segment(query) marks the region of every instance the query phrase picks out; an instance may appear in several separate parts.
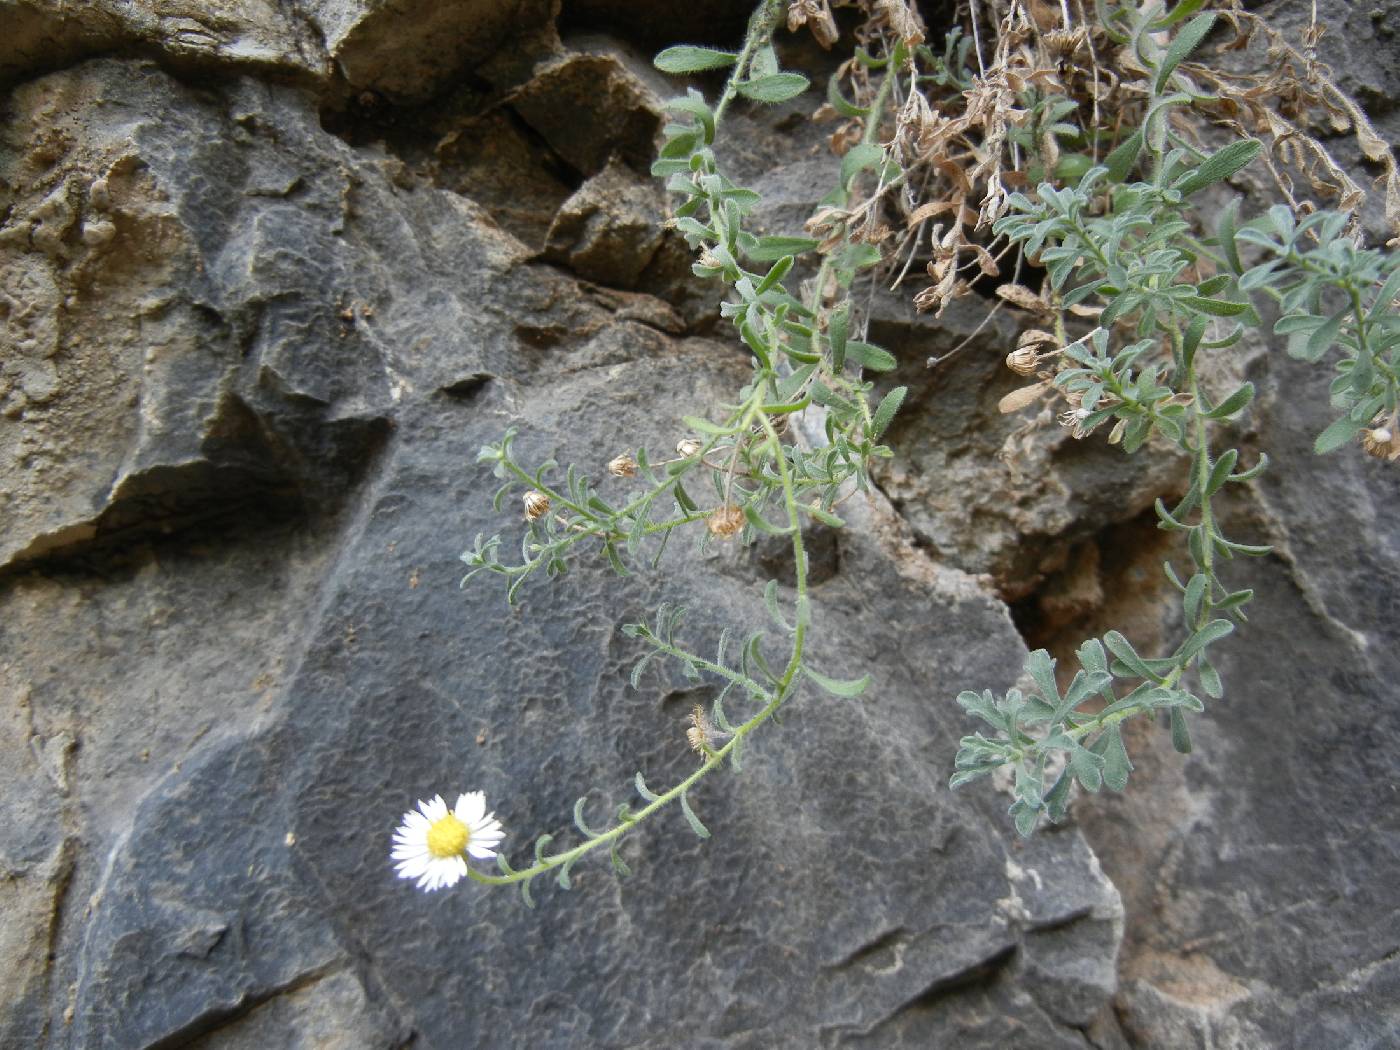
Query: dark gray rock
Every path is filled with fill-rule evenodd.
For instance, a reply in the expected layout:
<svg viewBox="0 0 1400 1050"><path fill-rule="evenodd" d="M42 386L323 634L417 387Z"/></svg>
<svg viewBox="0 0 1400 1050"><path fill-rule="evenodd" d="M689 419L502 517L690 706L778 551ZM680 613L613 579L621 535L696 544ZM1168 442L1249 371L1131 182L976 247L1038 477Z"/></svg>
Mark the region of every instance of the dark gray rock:
<svg viewBox="0 0 1400 1050"><path fill-rule="evenodd" d="M995 786L946 791L956 738L972 728L951 700L960 688L1008 686L1026 652L1004 599L1052 645L1099 623L1169 640L1175 615L1151 582L1163 554L1138 512L1173 486L1173 472L1043 425L1015 440L1014 472L995 457L1021 423L993 407L1016 382L1000 361L1015 333L1003 314L935 371L923 366L974 332L985 306L956 305L936 324L891 296L871 299L871 336L896 350L912 397L891 438L902 451L839 536L814 534L815 666L875 680L858 702L806 691L754 739L741 774L716 774L694 796L714 839L700 843L677 813L651 820L622 850L636 875L618 882L602 860L580 864L570 893L539 883L539 909L470 884L430 896L393 877L388 839L403 810L430 793L485 789L519 863L540 831L568 838L576 797L597 821L630 795L634 770L658 787L692 770L683 718L708 692L655 666L633 691L627 677L640 649L616 629L668 600L689 607L684 637L711 647L724 626L763 627L762 580L788 572L782 550L672 547L661 570L621 579L591 560L509 608L490 579L459 590L459 553L477 530L519 536L515 510L494 514L476 449L515 423L526 455L574 460L595 475L619 451L673 446L684 414L731 395L746 369L728 333L702 337L715 316L676 237L647 228L656 201L644 179L668 87L645 68L645 48L679 38L730 43L748 4L700 2L672 12L579 0L560 13L565 43L541 5L414 4L415 18L380 4L221 5L202 33L175 33L165 6L14 3L0 77L56 69L12 91L0 121L0 506L0 949L8 961L0 1044L27 1048L472 1047L896 1048L1385 1047L1398 1040L1395 777L1398 549L1394 471L1347 450L1320 461L1309 452L1326 379L1259 352L1242 360L1264 391L1248 441L1276 452L1279 466L1231 510L1238 531L1277 542L1278 556L1233 570L1260 591L1252 623L1219 654L1230 695L1197 722L1197 752L1184 760L1148 725L1129 742L1139 769L1128 795L1078 802L1083 824L1016 841ZM770 166L827 135L795 118L805 103L751 116L736 108L734 161L768 193L763 229L792 234L823 186L821 164Z"/></svg>
<svg viewBox="0 0 1400 1050"><path fill-rule="evenodd" d="M81 501L16 520L32 539L84 524L94 530L12 564L4 619L8 677L27 684L3 795L14 809L3 850L17 890L6 936L25 946L6 1030L19 1045L142 1047L313 1042L333 1011L350 1045L643 1046L923 1045L994 1003L1022 1003L1060 1046L1083 1046L1077 1025L1108 1003L1119 928L1117 897L1074 832L1023 848L1011 842L995 795L952 796L943 789L960 717L930 700L952 680L1007 681L1023 649L1003 606L960 574L920 561L887 515L852 508L855 529L818 578L822 639L813 657L834 675L854 675L887 655L865 702L806 696L752 746L744 774L707 783L695 803L717 836L702 846L677 814L651 822L624 850L638 874L621 884L599 863L579 867L572 897L541 886L541 910L468 886L429 898L392 875L388 834L412 800L438 790L487 789L520 857L532 832L566 829L574 798L587 791L599 815L627 797L635 769L660 785L692 768L682 723L695 690L656 671L632 692L626 673L638 650L617 631L618 616L643 617L664 599L685 601L697 644L713 645L722 627L762 624L760 560L726 547L700 563L678 543L663 572L620 581L596 562L509 610L487 580L459 592L459 553L476 530L518 529L514 514L494 515L474 451L514 421L528 454L561 453L595 469L628 446L674 444L683 412L732 394L746 367L727 343L675 338L684 322L651 296L591 286L543 265L466 197L402 182L402 168L373 148L354 149L317 128L308 96L244 80L198 92L148 65L104 61L26 85L17 102L33 110L62 97L76 117L71 146L47 161L72 175L77 213L96 197L117 217L110 272L86 287L73 274L90 259L63 231L48 265L94 320L132 300L161 303L142 332L167 335L152 363L117 376L148 410L120 402L89 429L135 468L115 487L90 469ZM25 405L16 425L44 432L54 461L76 460L87 436L38 414L94 402L71 381L52 400ZM159 223L162 255L121 271L130 222ZM1053 943L1071 935L1089 947L1078 976L1052 971ZM118 144L137 180L91 189ZM1018 885L1054 871L1059 884L1035 904ZM36 167L47 153L26 141L15 151ZM1048 1012L1069 980L1075 1007ZM131 515L119 534L105 532L116 509ZM192 504L182 517L159 502L179 497ZM33 236L11 249L31 259Z"/></svg>

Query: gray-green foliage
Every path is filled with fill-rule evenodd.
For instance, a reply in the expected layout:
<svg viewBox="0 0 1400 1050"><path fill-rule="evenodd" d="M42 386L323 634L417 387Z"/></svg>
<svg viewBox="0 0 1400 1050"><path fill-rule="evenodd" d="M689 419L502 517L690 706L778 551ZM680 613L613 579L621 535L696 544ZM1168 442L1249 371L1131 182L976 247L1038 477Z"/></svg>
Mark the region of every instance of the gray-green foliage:
<svg viewBox="0 0 1400 1050"><path fill-rule="evenodd" d="M1400 265L1394 256L1359 247L1343 215L1322 211L1300 220L1283 207L1243 221L1231 205L1205 235L1201 201L1256 158L1261 144L1246 138L1207 155L1182 136L1170 117L1202 96L1181 69L1214 24L1198 0L1164 6L1095 0L1102 28L1149 73L1141 126L1114 142L1063 94L1030 85L1018 99L1026 117L1007 134L1032 169L1059 179L1007 197L991 232L1043 268L1059 315L1057 369L1046 381L1071 407L1061 420L1080 436L1101 432L1131 455L1151 448L1153 437L1183 450L1190 464L1180 501L1156 506L1161 527L1183 535L1184 559L1163 568L1181 595L1182 638L1171 653L1145 657L1117 630L1078 647L1079 668L1061 692L1050 654L1037 650L1025 663L1031 689L960 694L957 702L987 727L961 740L953 787L1009 766L1015 827L1029 835L1042 816L1062 820L1074 781L1088 791L1124 789L1132 771L1121 723L1135 716L1166 717L1178 751L1192 747L1187 717L1224 690L1210 651L1243 621L1252 592L1222 578L1222 563L1269 550L1224 534L1215 504L1223 491L1257 477L1267 458L1251 462L1224 437L1254 399L1251 383L1212 393L1201 380L1201 363L1233 346L1273 310L1290 354L1312 361L1337 353L1333 399L1340 416L1318 439L1319 452L1337 448L1396 407ZM644 648L631 681L657 660L716 690L689 737L700 759L695 773L659 792L638 771L631 780L641 804L622 802L606 823L587 816L588 794L574 808L579 843L561 850L542 834L530 866L470 875L480 883L529 886L547 872L567 889L577 860L606 846L618 875L629 871L617 847L643 820L673 803L697 836L709 837L690 794L702 778L725 764L738 770L747 739L808 681L835 697L857 696L870 679L835 680L810 667L804 655L813 621L802 529L809 520L839 528L841 501L868 487L870 463L893 453L881 442L907 392L899 387L878 398L867 374L894 368L894 358L865 340L849 289L882 255L860 232L875 192L901 184L908 174L880 140L882 118L897 78L958 93L975 90L971 41L949 34L942 54L893 39L887 53L854 55L878 86L854 103L832 78L826 96L835 113L863 122L863 136L844 151L824 201L822 236L758 236L745 227L759 195L726 176L713 145L735 100L764 105L793 99L809 88L805 76L781 69L770 39L786 8L779 0L763 0L738 52L680 45L657 55L657 68L675 75L727 70L725 87L713 103L694 88L668 101L663 147L653 168L677 201L671 224L697 254L693 272L724 287L721 312L751 355L752 372L729 402L683 418L689 434L673 457L635 448L620 478L595 485L579 468L521 461L512 429L479 454L500 480L495 506L525 491L536 503L521 536L519 560L501 560L502 538L479 536L463 557L470 572L503 576L510 599L536 574L562 575L577 556L604 556L620 574L657 562L672 532L694 526L702 546L717 537L775 535L793 545L794 578L766 583L763 597L774 627L731 643L728 630L710 657L682 638L682 610L666 606L653 621L621 628ZM1097 327L1076 339L1064 329L1064 313L1097 308ZM816 269L805 294L791 290L806 262ZM787 424L798 415L814 425L795 439ZM764 654L776 637L788 655L776 661Z"/></svg>
<svg viewBox="0 0 1400 1050"><path fill-rule="evenodd" d="M1061 307L1100 306L1099 328L1064 347L1053 384L1075 408L1061 420L1082 436L1110 422L1126 453L1138 452L1155 434L1189 455L1186 495L1174 506L1155 505L1161 529L1184 533L1190 572L1163 566L1182 599L1183 639L1171 655L1146 659L1116 630L1082 644L1077 654L1081 667L1061 697L1048 653L1035 651L1024 666L1035 692L962 693L957 701L994 730L962 738L951 783L955 787L1007 765L1013 770L1012 816L1020 833L1030 835L1040 816L1062 820L1074 780L1086 791L1123 790L1132 769L1119 727L1127 718L1167 711L1176 750L1192 748L1186 715L1204 710L1195 689L1214 699L1223 696L1223 683L1207 649L1231 633L1253 594L1248 588L1230 589L1221 578L1221 562L1237 555L1264 556L1270 548L1227 538L1213 504L1225 486L1250 481L1266 467L1266 456L1247 468L1238 449L1221 445L1220 425L1235 420L1251 403L1255 390L1246 382L1213 401L1198 378L1202 356L1228 349L1264 321L1254 298L1271 298L1282 315L1273 327L1293 356L1315 362L1339 350L1332 400L1344 414L1317 439L1318 452L1328 452L1351 440L1377 416L1395 412L1400 322L1393 305L1400 288L1400 257L1359 247L1344 215L1321 210L1300 221L1283 205L1241 224L1236 203L1223 210L1212 241L1196 239L1203 220L1199 195L1241 170L1258 154L1260 143L1245 139L1204 157L1170 132L1165 110L1191 101L1190 91L1172 91L1174 69L1206 35L1214 15L1195 18L1165 47L1155 38L1139 54L1156 72L1148 123L1071 188L1042 183L1033 196L1014 194L993 229L1039 259ZM1135 331L1138 340L1115 346L1109 332L1114 327ZM1138 164L1149 168L1148 179L1128 181ZM1144 42L1144 16L1129 39Z"/></svg>

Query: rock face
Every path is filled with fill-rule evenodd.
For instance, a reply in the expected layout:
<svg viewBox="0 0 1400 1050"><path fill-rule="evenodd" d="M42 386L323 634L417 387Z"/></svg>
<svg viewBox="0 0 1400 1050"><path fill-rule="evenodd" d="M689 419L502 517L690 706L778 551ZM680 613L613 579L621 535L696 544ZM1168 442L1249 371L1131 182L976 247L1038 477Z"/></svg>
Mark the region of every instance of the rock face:
<svg viewBox="0 0 1400 1050"><path fill-rule="evenodd" d="M670 549L659 572L618 579L601 563L527 590L514 610L488 580L459 591L460 552L477 532L516 534L515 512L494 513L475 450L514 424L526 455L577 461L596 476L618 451L674 444L682 415L732 395L747 366L677 242L657 227L665 204L646 174L662 116L646 50L672 38L650 5L318 2L202 4L197 25L165 4L43 3L8 2L0 72L14 83L0 117L0 946L10 964L0 1011L0 1046L55 1048L866 1047L1387 1046L1400 1037L1395 779L1398 548L1394 472L1358 457L1317 460L1307 451L1322 379L1257 357L1259 440L1283 462L1235 513L1269 533L1281 554L1252 570L1261 595L1250 634L1221 658L1231 698L1212 707L1188 761L1145 732L1130 794L1083 807L1083 823L1016 841L995 790L946 791L956 738L969 728L951 699L960 688L1009 686L1027 649L1018 627L1045 636L1119 613L1169 631L1140 571L1138 514L1172 479L1045 431L1019 480L993 456L1015 423L995 419L1009 329L987 328L937 371L923 366L976 328L975 308L930 323L890 295L872 305L872 333L899 354L914 395L893 439L906 450L816 557L817 667L875 679L864 700L804 695L752 744L742 773L707 779L695 802L715 838L700 843L679 816L651 821L624 849L631 879L585 861L569 894L538 883L539 908L473 885L425 896L394 877L387 858L391 828L416 797L481 788L504 823L518 861L539 831L567 836L576 798L601 817L629 798L633 772L670 784L693 768L682 719L704 692L655 668L629 687L638 648L616 628L670 600L688 606L684 636L711 647L724 627L763 627L767 551ZM772 198L764 219L778 232L826 187L771 166L819 140L791 108L736 116L740 162ZM688 4L685 37L729 42L748 4Z"/></svg>

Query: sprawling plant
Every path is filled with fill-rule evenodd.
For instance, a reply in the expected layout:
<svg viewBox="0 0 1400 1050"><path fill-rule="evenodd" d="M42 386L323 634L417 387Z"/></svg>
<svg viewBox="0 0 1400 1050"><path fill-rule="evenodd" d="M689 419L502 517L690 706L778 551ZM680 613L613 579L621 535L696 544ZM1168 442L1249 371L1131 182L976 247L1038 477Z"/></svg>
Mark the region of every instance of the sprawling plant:
<svg viewBox="0 0 1400 1050"><path fill-rule="evenodd" d="M1272 319L1290 354L1312 362L1336 355L1335 420L1316 440L1321 453L1358 439L1369 454L1400 459L1395 413L1400 352L1400 258L1364 247L1354 229L1355 188L1298 122L1262 106L1269 93L1320 99L1352 121L1364 145L1370 125L1320 73L1288 75L1286 61L1256 82L1192 62L1217 20L1201 0L1095 3L1095 22L1073 21L1068 3L986 21L974 2L968 35L954 27L937 50L904 0L860 0L855 51L830 80L818 119L832 119L833 185L800 236L756 236L744 226L760 197L726 177L713 146L734 103L787 103L810 87L803 74L782 70L772 42L778 28L807 26L824 48L841 38L828 0L762 0L738 52L678 45L655 58L666 74L728 73L713 103L693 88L665 104L672 115L654 171L677 201L671 224L697 254L694 274L723 284L721 311L751 355L751 375L727 404L697 408L673 453L631 449L606 465L613 481L601 488L574 466L521 461L510 430L479 453L500 481L495 508L519 497L526 521L517 560L502 558L502 537L479 537L464 555L468 577L500 575L510 601L538 571L557 577L579 556L606 558L620 575L657 560L675 530L700 530L702 543L779 536L792 545L792 580L767 582L763 596L788 655L770 661L761 631L702 656L682 638L682 609L663 606L653 622L622 626L641 648L632 683L652 660L668 660L715 695L693 713L687 737L700 765L678 783L655 790L636 772L637 798L597 826L575 805L576 844L538 836L532 863L515 868L495 849L501 830L477 796L463 795L454 811L437 799L407 817L395 845L402 873L433 889L465 875L482 884L517 884L529 903L533 879L548 873L567 889L574 864L605 848L620 875L628 869L617 847L641 822L674 804L698 836L709 837L689 795L714 770L739 767L745 742L807 683L842 698L860 695L869 681L829 679L806 659L813 622L803 525L841 528L840 503L869 487L872 464L893 454L881 441L907 393L901 386L876 399L869 374L894 368L892 356L866 341L855 289L875 279L901 284L918 257L932 282L914 297L920 309L938 310L980 278L998 278L1000 301L1054 330L1027 329L1006 363L1033 382L1002 401L1005 412L1062 399L1061 423L1083 438L1102 431L1128 455L1175 445L1190 463L1179 503L1156 506L1162 528L1184 534L1184 555L1165 570L1182 595L1183 636L1172 653L1145 656L1118 630L1082 643L1074 676L1061 679L1048 651L1032 652L1025 666L1029 689L962 693L957 701L990 728L961 739L952 786L1008 767L1019 832L1064 816L1072 787L1124 789L1132 768L1120 728L1127 719L1166 712L1177 750L1190 750L1187 716L1224 691L1209 651L1242 621L1252 592L1222 578L1223 562L1269 550L1225 536L1215 501L1227 486L1247 483L1265 469L1266 457L1247 463L1228 435L1253 398L1252 384L1212 393L1208 361ZM1243 220L1236 205L1217 208L1224 185L1261 157L1288 202ZM1332 212L1298 202L1289 164L1344 206ZM1238 137L1217 149L1201 143L1202 114L1223 119ZM1261 27L1229 3L1223 13L1242 36ZM496 857L498 874L468 868L465 856ZM1220 216L1207 229L1205 199Z"/></svg>

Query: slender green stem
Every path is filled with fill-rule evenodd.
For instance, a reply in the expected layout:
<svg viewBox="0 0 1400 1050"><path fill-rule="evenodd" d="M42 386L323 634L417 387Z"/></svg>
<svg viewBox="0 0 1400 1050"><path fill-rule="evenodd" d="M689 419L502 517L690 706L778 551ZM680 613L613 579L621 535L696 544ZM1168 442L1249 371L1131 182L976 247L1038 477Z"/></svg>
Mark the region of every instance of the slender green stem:
<svg viewBox="0 0 1400 1050"><path fill-rule="evenodd" d="M644 638L660 651L703 669L724 677L736 684L744 686L753 696L769 697L768 691L752 679L723 665L704 659L665 642L649 632Z"/></svg>
<svg viewBox="0 0 1400 1050"><path fill-rule="evenodd" d="M1193 630L1208 621L1213 604L1213 591L1215 584L1214 557L1214 520L1211 495L1206 491L1212 468L1204 404L1194 367L1189 372L1190 391L1193 397L1194 425L1196 444L1196 467L1200 492L1200 509L1201 519L1199 525L1203 535L1202 550L1203 563L1199 567L1207 578L1206 592L1203 600L1201 618L1197 624L1189 625Z"/></svg>
<svg viewBox="0 0 1400 1050"><path fill-rule="evenodd" d="M767 43L777 27L782 7L781 0L763 0L751 18L745 41L714 111L714 123L718 125L728 104L737 96L740 83L747 77L748 67L756 51Z"/></svg>
<svg viewBox="0 0 1400 1050"><path fill-rule="evenodd" d="M781 694L764 694L772 696L766 706L752 718L735 729L730 739L722 746L707 752L707 758L696 771L638 811L631 818L566 851L544 857L528 868L515 870L509 874L493 875L468 867L468 876L475 881L487 885L509 885L532 879L544 873L571 863L597 848L615 842L652 814L682 796L704 777L720 765L746 736L770 717L781 703Z"/></svg>

